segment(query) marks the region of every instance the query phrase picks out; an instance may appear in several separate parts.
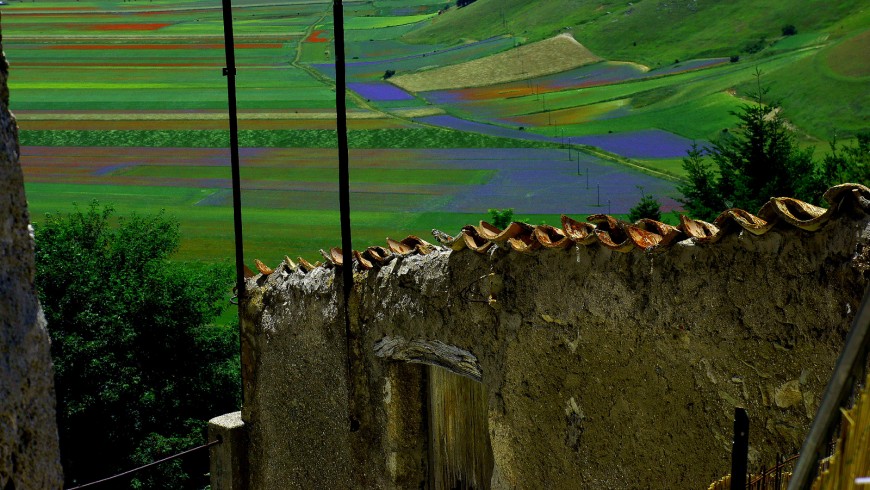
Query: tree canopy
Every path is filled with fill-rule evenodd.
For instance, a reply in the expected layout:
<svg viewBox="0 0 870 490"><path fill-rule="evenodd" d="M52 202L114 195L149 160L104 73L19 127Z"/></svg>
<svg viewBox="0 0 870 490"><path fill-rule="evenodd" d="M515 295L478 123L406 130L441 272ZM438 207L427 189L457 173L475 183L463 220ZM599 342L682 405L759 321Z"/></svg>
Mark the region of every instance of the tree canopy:
<svg viewBox="0 0 870 490"><path fill-rule="evenodd" d="M725 131L710 147L701 149L694 144L682 164L687 173L687 182L678 188L683 195L681 201L690 215L696 218L710 220L726 208L737 207L754 213L771 197L785 196L794 197L810 202L818 201L828 182L816 169L812 148L802 149L796 144L794 135L783 118L780 107L763 105L759 96L756 103L743 105L735 114L740 121L735 132Z"/></svg>
<svg viewBox="0 0 870 490"><path fill-rule="evenodd" d="M232 284L232 268L227 265L178 264L166 261L179 245L178 223L164 215L115 217L112 208L93 203L86 211L77 210L67 216L49 216L35 228L37 276L36 281L52 341L52 355L55 366L61 455L67 485L86 483L203 443L207 419L239 408L240 386L237 328L212 324L228 304L227 293ZM135 477L130 483L133 488L201 488L207 484L207 452L168 463Z"/></svg>

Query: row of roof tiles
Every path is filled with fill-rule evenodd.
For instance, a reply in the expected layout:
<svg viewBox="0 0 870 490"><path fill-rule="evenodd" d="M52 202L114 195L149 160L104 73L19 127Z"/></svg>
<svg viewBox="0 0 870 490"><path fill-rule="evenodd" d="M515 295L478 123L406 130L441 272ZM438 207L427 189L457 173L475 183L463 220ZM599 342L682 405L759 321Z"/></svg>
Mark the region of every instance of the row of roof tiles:
<svg viewBox="0 0 870 490"><path fill-rule="evenodd" d="M859 209L866 213L870 212L870 188L859 184L843 184L828 189L823 197L830 207L824 208L790 198L772 198L754 215L742 209L732 208L721 213L712 223L681 216L679 227L648 219L642 219L634 223L623 222L609 215L599 214L589 216L585 222L577 221L565 215L561 216L562 228L513 222L503 231L482 220L478 226L466 225L457 236L452 236L438 230L431 230L439 245L433 244L413 235L399 241L387 238L387 247L373 245L362 251L353 251L353 266L360 270L368 270L382 266L401 256L412 254L427 254L441 247L457 251L467 248L482 254L495 245L524 253L530 253L542 248L567 248L577 245L591 246L597 244L622 253L640 250L650 253L666 251L677 242L689 240L699 244L711 244L730 234L743 231L756 235L763 235L776 226L783 225L811 232L817 230L845 208ZM325 262L310 263L300 256L295 262L287 256L280 267L307 272L317 267L340 267L344 264L342 250L336 247L328 251L320 250ZM276 270L255 259L257 271L268 276ZM255 275L254 271L246 270L248 277Z"/></svg>

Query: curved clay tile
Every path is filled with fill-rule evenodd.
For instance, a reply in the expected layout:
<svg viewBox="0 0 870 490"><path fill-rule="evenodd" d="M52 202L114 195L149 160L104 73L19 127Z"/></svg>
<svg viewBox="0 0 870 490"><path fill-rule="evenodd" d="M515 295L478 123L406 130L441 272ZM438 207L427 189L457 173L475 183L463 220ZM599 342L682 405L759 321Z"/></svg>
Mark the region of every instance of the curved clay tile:
<svg viewBox="0 0 870 490"><path fill-rule="evenodd" d="M329 256L325 256L325 258L331 261L335 265L341 267L343 264L343 260L344 258L342 249L338 247L332 247L329 252Z"/></svg>
<svg viewBox="0 0 870 490"><path fill-rule="evenodd" d="M640 227L632 225L625 225L625 231L629 239L635 247L645 250L650 250L658 246L664 238L656 233L648 231Z"/></svg>
<svg viewBox="0 0 870 490"><path fill-rule="evenodd" d="M324 260L324 264L328 267L332 267L336 266L332 259L328 253L322 249L318 249L321 256Z"/></svg>
<svg viewBox="0 0 870 490"><path fill-rule="evenodd" d="M561 218L564 233L569 239L578 244L587 245L597 242L596 234L594 234L595 226L589 223L577 221L563 214Z"/></svg>
<svg viewBox="0 0 870 490"><path fill-rule="evenodd" d="M826 214L828 210L793 198L774 198L769 201L778 215L785 221L794 226L807 231L815 231L823 224L828 221Z"/></svg>
<svg viewBox="0 0 870 490"><path fill-rule="evenodd" d="M298 267L298 266L289 256L285 255L284 258L283 262L287 268L291 271L295 271Z"/></svg>
<svg viewBox="0 0 870 490"><path fill-rule="evenodd" d="M482 238L489 241L494 241L503 231L489 223L485 221L480 221L479 226L474 228L478 235Z"/></svg>
<svg viewBox="0 0 870 490"><path fill-rule="evenodd" d="M363 270L371 270L374 266L371 261L367 260L363 255L363 254L353 249L353 255L356 261L359 265L359 268Z"/></svg>
<svg viewBox="0 0 870 490"><path fill-rule="evenodd" d="M680 215L680 219L681 223L679 227L688 237L692 238L699 243L713 243L719 240L721 236L719 228L713 224L700 220L694 220L684 215Z"/></svg>
<svg viewBox="0 0 870 490"><path fill-rule="evenodd" d="M546 248L567 248L574 244L565 234L563 230L547 225L540 225L534 228L534 236L538 243L539 243Z"/></svg>
<svg viewBox="0 0 870 490"><path fill-rule="evenodd" d="M482 238L499 243L504 242L511 238L515 238L521 235L530 235L533 231L533 227L525 223L517 222L511 222L505 230L500 230L496 227L484 221L480 221L480 225L477 229L478 233Z"/></svg>
<svg viewBox="0 0 870 490"><path fill-rule="evenodd" d="M599 241L602 245L613 250L624 253L632 250L635 245L626 232L620 222L611 216L602 214L588 216L587 220L596 226L594 232Z"/></svg>
<svg viewBox="0 0 870 490"><path fill-rule="evenodd" d="M303 272L309 272L321 264L319 262L314 263L316 264L312 264L303 258L301 257L296 257L299 264L300 268Z"/></svg>
<svg viewBox="0 0 870 490"><path fill-rule="evenodd" d="M361 254L366 260L374 265L383 265L392 260L392 252L384 247L378 246L370 246Z"/></svg>
<svg viewBox="0 0 870 490"><path fill-rule="evenodd" d="M435 246L428 242L414 235L410 235L402 240L401 243L411 247L419 253L425 255L435 250Z"/></svg>
<svg viewBox="0 0 870 490"><path fill-rule="evenodd" d="M481 237L478 233L476 227L472 226L465 226L463 229L462 234L466 247L478 253L483 253L492 246L493 242L492 242Z"/></svg>
<svg viewBox="0 0 870 490"><path fill-rule="evenodd" d="M865 210L870 209L870 188L860 184L849 183L845 183L830 188L824 193L823 198L830 204L832 208L839 206L843 201L848 199Z"/></svg>
<svg viewBox="0 0 870 490"><path fill-rule="evenodd" d="M507 240L510 247L519 252L525 253L529 253L540 248L541 244L535 239L533 234L522 234Z"/></svg>
<svg viewBox="0 0 870 490"><path fill-rule="evenodd" d="M738 208L732 208L721 213L713 223L720 229L726 229L730 223L734 223L738 225L743 229L755 235L761 235L765 233L774 226L776 220L765 220L746 211Z"/></svg>
<svg viewBox="0 0 870 490"><path fill-rule="evenodd" d="M661 239L657 246L662 247L668 246L673 242L681 240L685 238L684 234L679 228L659 221L647 218L642 218L633 224L634 227L653 233L660 235Z"/></svg>
<svg viewBox="0 0 870 490"><path fill-rule="evenodd" d="M388 248L392 253L400 255L406 255L411 253L415 251L414 246L403 243L392 239L387 237Z"/></svg>
<svg viewBox="0 0 870 490"><path fill-rule="evenodd" d="M275 271L264 264L264 263L257 259L254 259L255 265L259 272L266 276L270 275Z"/></svg>

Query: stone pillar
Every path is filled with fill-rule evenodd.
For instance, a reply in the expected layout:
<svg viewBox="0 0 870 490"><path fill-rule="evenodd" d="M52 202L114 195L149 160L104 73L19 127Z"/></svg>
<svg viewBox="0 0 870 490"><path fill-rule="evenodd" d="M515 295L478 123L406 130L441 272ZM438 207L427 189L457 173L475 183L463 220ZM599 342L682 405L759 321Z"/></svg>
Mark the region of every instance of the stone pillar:
<svg viewBox="0 0 870 490"><path fill-rule="evenodd" d="M221 443L210 448L210 482L212 490L247 490L247 472L248 464L247 453L248 449L246 428L239 411L223 415L210 420L208 428L208 441L221 440Z"/></svg>
<svg viewBox="0 0 870 490"><path fill-rule="evenodd" d="M34 243L27 209L20 164L16 121L8 109L9 95L7 86L8 66L4 55L0 54L0 489L60 489L63 483L56 420L54 387L49 338L35 287Z"/></svg>

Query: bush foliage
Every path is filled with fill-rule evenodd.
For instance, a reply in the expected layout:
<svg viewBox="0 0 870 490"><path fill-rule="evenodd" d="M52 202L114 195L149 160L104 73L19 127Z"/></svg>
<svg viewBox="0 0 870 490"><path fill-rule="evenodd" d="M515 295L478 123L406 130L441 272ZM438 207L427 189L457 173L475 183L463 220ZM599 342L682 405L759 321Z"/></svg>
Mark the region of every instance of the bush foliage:
<svg viewBox="0 0 870 490"><path fill-rule="evenodd" d="M85 211L78 210L67 216L49 216L35 229L38 290L52 339L51 352L54 361L62 461L67 485L87 483L202 444L207 419L237 409L240 404L240 384L237 329L211 323L227 305L227 293L232 283L232 269L226 265L213 266L170 264L166 259L176 250L179 238L178 223L164 215L115 217L112 208L93 204ZM135 488L203 488L207 483L207 451L139 473L129 484Z"/></svg>
<svg viewBox="0 0 870 490"><path fill-rule="evenodd" d="M508 227L513 220L513 215L514 211L513 208L501 209L487 209L493 225L502 230Z"/></svg>
<svg viewBox="0 0 870 490"><path fill-rule="evenodd" d="M661 203L651 195L645 193L643 189L639 187L641 194L641 199L636 206L632 207L629 212L629 219L632 223L644 218L652 219L657 221L661 221Z"/></svg>
<svg viewBox="0 0 870 490"><path fill-rule="evenodd" d="M22 130L20 134L21 146L122 147L224 148L229 146L229 132L220 130ZM351 148L559 148L556 143L500 137L436 128L403 128L394 129L348 130L348 143ZM297 130L242 130L238 132L240 147L314 148L337 148L337 135L335 130L319 129L301 129Z"/></svg>

